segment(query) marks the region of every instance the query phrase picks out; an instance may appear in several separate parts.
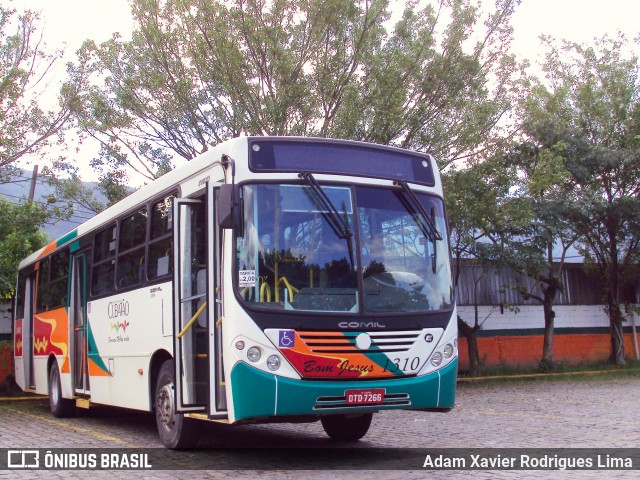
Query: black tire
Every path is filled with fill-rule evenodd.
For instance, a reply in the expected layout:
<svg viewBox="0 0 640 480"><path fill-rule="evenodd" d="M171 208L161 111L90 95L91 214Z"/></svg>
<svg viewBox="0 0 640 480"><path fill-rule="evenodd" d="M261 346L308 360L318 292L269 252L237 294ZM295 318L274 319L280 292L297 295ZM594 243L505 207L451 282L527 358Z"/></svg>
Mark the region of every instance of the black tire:
<svg viewBox="0 0 640 480"><path fill-rule="evenodd" d="M62 393L59 369L57 364L54 360L49 372L49 394L50 408L53 415L58 418L63 418L70 417L75 415L75 400L63 398Z"/></svg>
<svg viewBox="0 0 640 480"><path fill-rule="evenodd" d="M345 441L352 442L357 441L364 437L368 431L372 421L373 413L367 413L356 416L342 414L330 415L321 417L321 421L324 429L331 439L338 441Z"/></svg>
<svg viewBox="0 0 640 480"><path fill-rule="evenodd" d="M198 422L183 416L185 415L176 413L175 402L174 360L166 360L162 365L159 371L155 391L155 402L154 400L156 421L159 435L163 443L167 448L178 449L193 448L197 444L198 438Z"/></svg>

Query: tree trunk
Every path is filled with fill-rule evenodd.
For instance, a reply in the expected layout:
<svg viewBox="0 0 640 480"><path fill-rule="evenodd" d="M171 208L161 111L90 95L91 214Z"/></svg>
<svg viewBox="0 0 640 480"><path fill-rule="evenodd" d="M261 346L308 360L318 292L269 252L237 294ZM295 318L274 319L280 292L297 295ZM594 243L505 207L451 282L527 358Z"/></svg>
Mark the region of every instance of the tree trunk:
<svg viewBox="0 0 640 480"><path fill-rule="evenodd" d="M614 225L610 224L607 229L609 234L609 264L608 268L609 282L607 296L608 308L608 312L610 320L611 338L611 346L610 359L611 363L621 366L626 365L624 350L624 340L622 324L622 314L619 301L619 281L621 274L618 258L618 246L616 236L617 231Z"/></svg>
<svg viewBox="0 0 640 480"><path fill-rule="evenodd" d="M610 359L611 363L621 366L627 365L626 364L624 349L624 336L622 324L622 313L619 304L612 299L610 294L609 299L609 305L608 305L610 321L611 337L611 346Z"/></svg>
<svg viewBox="0 0 640 480"><path fill-rule="evenodd" d="M480 372L480 362L479 351L477 341L477 329L470 326L458 316L458 328L467 341L470 368L469 372L471 376L477 376Z"/></svg>
<svg viewBox="0 0 640 480"><path fill-rule="evenodd" d="M553 309L553 303L558 289L556 285L552 282L547 288L543 288L543 307L545 326L544 333L542 359L539 366L541 370L550 370L553 365L553 348L554 320L556 315Z"/></svg>

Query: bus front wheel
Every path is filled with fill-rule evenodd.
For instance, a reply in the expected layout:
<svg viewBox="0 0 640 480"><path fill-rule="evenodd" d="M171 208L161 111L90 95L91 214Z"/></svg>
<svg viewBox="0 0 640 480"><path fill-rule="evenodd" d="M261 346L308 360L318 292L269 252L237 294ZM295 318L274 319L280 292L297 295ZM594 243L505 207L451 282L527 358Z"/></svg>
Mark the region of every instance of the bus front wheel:
<svg viewBox="0 0 640 480"><path fill-rule="evenodd" d="M155 413L157 426L160 438L165 446L172 449L192 448L196 445L198 438L198 431L196 421L184 417L184 415L176 412L175 397L174 364L173 360L167 360L162 365L159 371L155 392Z"/></svg>
<svg viewBox="0 0 640 480"><path fill-rule="evenodd" d="M49 394L50 408L53 415L58 418L64 418L72 416L75 414L75 402L70 399L63 398L59 370L57 363L54 360L49 372Z"/></svg>
<svg viewBox="0 0 640 480"><path fill-rule="evenodd" d="M340 414L324 416L320 419L325 431L331 439L338 441L356 441L361 439L368 431L371 424L373 413L366 413L359 415L350 415Z"/></svg>

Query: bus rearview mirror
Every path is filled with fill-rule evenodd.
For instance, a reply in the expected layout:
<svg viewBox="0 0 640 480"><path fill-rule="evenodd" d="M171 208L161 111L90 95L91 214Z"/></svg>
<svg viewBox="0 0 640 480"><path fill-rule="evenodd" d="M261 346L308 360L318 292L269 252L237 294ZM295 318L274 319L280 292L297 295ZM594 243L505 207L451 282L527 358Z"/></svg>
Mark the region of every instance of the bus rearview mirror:
<svg viewBox="0 0 640 480"><path fill-rule="evenodd" d="M218 221L219 227L225 229L232 229L238 227L240 222L240 204L239 187L236 185L225 184L220 186L220 188L217 205Z"/></svg>

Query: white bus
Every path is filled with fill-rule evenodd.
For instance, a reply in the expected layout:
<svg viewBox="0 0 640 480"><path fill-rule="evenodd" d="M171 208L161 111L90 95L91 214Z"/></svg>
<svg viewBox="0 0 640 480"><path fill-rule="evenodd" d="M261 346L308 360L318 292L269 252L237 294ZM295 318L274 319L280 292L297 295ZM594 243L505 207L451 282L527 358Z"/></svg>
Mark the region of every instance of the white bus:
<svg viewBox="0 0 640 480"><path fill-rule="evenodd" d="M350 141L286 137L242 137L227 141L139 190L20 263L14 319L15 377L22 390L49 395L52 413L60 418L95 403L155 412L160 438L169 449L194 446L200 419L234 424L320 420L330 438L354 441L366 434L374 412L393 409L448 411L453 407L457 374L457 328L447 228L439 173L432 156L400 149Z"/></svg>

